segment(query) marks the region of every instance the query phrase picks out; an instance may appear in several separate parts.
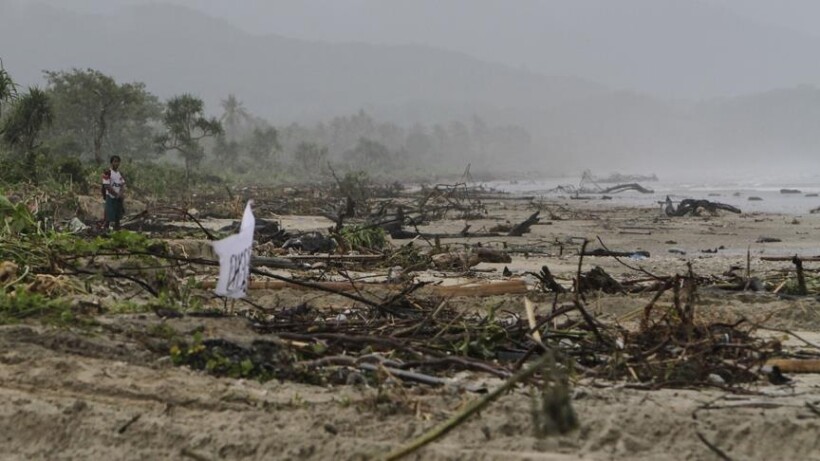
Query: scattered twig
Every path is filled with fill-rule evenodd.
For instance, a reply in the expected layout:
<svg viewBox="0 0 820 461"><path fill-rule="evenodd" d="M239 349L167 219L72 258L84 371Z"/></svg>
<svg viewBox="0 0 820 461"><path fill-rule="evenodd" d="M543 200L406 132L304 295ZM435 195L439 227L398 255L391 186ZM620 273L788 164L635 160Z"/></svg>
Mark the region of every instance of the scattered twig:
<svg viewBox="0 0 820 461"><path fill-rule="evenodd" d="M192 450L184 446L180 451L180 455L193 459L196 461L211 461L211 458L199 453Z"/></svg>
<svg viewBox="0 0 820 461"><path fill-rule="evenodd" d="M136 414L120 427L117 431L119 434L123 434L129 427L141 418L142 414Z"/></svg>
<svg viewBox="0 0 820 461"><path fill-rule="evenodd" d="M732 461L732 459L724 452L719 448L705 438L703 434L699 432L696 432L697 437L713 452L721 459L725 461Z"/></svg>
<svg viewBox="0 0 820 461"><path fill-rule="evenodd" d="M650 277L655 280L659 281L663 281L664 279L648 271L642 267L638 266L638 267L633 266L621 260L619 256L611 256L618 262L628 268L635 271L640 272ZM608 247L604 243L600 236L596 236L598 241L605 250L610 251Z"/></svg>

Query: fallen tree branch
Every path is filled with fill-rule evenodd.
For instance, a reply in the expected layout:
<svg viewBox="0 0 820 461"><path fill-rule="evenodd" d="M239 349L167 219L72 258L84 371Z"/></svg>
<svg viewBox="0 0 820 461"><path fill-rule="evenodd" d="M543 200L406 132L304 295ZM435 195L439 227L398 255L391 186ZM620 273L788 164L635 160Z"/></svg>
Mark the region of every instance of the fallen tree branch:
<svg viewBox="0 0 820 461"><path fill-rule="evenodd" d="M423 434L409 443L387 454L383 459L387 461L396 460L406 456L418 450L428 444L442 437L465 421L474 414L480 411L501 396L510 390L517 384L529 378L548 364L554 358L549 354L544 354L540 359L529 367L518 372L496 389L481 398L474 400L463 410L442 423Z"/></svg>
<svg viewBox="0 0 820 461"><path fill-rule="evenodd" d="M344 292L357 291L367 288L375 288L398 289L404 286L399 284L350 282L299 282L293 279L285 280L253 280L249 282L248 289L252 290L309 289L316 289L322 291ZM441 296L454 296L477 297L510 294L526 294L528 290L525 280L516 279L492 283L478 284L468 284L449 286L434 285L429 288L434 294ZM217 280L206 280L201 282L200 289L212 289L216 287Z"/></svg>
<svg viewBox="0 0 820 461"><path fill-rule="evenodd" d="M528 233L532 225L540 221L539 215L541 211L537 211L531 215L524 221L516 225L509 231L508 236L514 236L519 237L523 235L524 233Z"/></svg>

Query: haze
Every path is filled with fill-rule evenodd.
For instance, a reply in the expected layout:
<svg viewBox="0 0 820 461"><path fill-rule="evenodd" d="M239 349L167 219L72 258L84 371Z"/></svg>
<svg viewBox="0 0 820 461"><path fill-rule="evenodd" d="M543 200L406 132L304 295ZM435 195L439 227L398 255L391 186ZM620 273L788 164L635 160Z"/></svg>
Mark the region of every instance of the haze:
<svg viewBox="0 0 820 461"><path fill-rule="evenodd" d="M315 123L364 109L372 117L406 127L479 117L491 125L524 127L533 143L514 158L543 171L571 171L576 168L650 172L771 172L817 174L816 152L820 138L816 125L820 117L820 60L814 59L820 38L815 31L820 3L804 0L771 2L763 0L519 0L515 1L487 0L266 0L169 0L162 2L130 0L0 0L0 54L6 66L23 85L43 84L41 70L91 66L125 81L141 81L163 98L186 90L200 95L215 112L226 94L236 94L250 111L277 124Z"/></svg>

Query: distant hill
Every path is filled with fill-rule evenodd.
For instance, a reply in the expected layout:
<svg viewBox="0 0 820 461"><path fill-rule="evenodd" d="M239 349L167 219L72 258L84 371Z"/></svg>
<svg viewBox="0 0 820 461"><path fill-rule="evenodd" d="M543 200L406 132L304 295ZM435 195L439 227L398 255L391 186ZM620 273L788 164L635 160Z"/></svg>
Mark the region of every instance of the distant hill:
<svg viewBox="0 0 820 461"><path fill-rule="evenodd" d="M0 42L21 44L1 51L6 64L23 82L37 81L42 68L94 67L122 79L145 81L152 90L163 96L186 91L196 92L212 104L229 93L236 93L254 113L280 120L323 117L329 114L348 113L367 105L429 101L439 105L480 105L535 106L592 97L609 92L603 86L573 78L545 76L484 62L466 55L419 46L377 46L359 43L333 44L295 40L277 36L260 37L247 34L225 22L183 7L157 4L123 9L114 17L87 16L43 6L12 8L0 17Z"/></svg>
<svg viewBox="0 0 820 461"><path fill-rule="evenodd" d="M219 112L218 101L234 92L250 111L276 123L311 122L364 109L378 118L403 123L433 123L479 115L490 123L524 125L532 135L534 146L524 164L506 165L510 157L499 151L499 166L562 172L590 168L596 171L658 172L681 169L762 168L776 158L775 164L801 166L820 142L813 124L820 114L820 91L808 86L694 104L665 101L637 93L618 91L579 78L549 76L476 59L468 55L422 46L379 46L361 43L332 44L273 36L256 36L188 8L158 4L120 9L114 16L83 15L44 5L0 0L0 56L13 76L22 84L42 83L41 71L90 67L110 74L121 81L141 81L162 98L187 91L202 96L212 114Z"/></svg>
<svg viewBox="0 0 820 461"><path fill-rule="evenodd" d="M293 0L243 0L237 4L216 0L159 0L189 6L257 32L275 32L288 37L327 42L351 42L430 45L437 48L461 51L482 60L525 67L542 74L575 75L613 87L648 93L660 97L700 98L737 95L799 85L820 83L820 62L811 58L820 45L820 33L805 26L820 10L808 0L771 3L779 12L768 16L743 14L755 11L776 10L773 6L762 7L766 0L506 0L337 0L315 1ZM126 4L151 2L156 0L4 0L20 2L49 2L71 10L112 12ZM792 22L805 24L802 32L777 25L791 15ZM807 19L795 21L796 11L803 11Z"/></svg>

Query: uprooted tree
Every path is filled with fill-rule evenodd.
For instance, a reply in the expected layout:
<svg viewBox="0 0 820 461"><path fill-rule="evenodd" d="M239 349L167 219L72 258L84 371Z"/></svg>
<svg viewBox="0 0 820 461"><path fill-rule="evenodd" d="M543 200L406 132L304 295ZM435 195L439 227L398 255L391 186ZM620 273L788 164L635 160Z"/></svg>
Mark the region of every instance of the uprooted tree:
<svg viewBox="0 0 820 461"><path fill-rule="evenodd" d="M719 210L727 211L738 214L742 212L740 209L731 205L718 202L713 202L708 200L684 199L675 207L668 195L665 202L664 212L667 216L674 217L678 217L688 215L699 215L703 210L714 214Z"/></svg>

